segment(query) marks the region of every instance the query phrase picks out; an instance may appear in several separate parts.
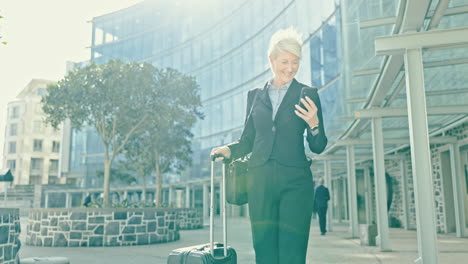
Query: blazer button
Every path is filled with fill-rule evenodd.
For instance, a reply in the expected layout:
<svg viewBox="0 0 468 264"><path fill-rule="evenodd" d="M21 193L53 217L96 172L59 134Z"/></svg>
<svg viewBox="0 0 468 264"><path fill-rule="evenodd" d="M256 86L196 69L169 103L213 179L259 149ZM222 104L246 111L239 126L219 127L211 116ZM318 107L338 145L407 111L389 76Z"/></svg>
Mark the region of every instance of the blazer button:
<svg viewBox="0 0 468 264"><path fill-rule="evenodd" d="M276 127L274 125L272 128L272 132L275 132L276 131Z"/></svg>

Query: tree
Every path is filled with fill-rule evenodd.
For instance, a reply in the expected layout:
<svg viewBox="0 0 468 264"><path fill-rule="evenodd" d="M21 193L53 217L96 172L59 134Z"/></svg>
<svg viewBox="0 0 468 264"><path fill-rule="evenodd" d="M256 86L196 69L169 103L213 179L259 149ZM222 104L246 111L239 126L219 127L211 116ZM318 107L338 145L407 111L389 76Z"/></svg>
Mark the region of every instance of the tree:
<svg viewBox="0 0 468 264"><path fill-rule="evenodd" d="M138 136L131 137L129 141L126 145L124 149L125 158L120 163L126 170L131 171L136 171L137 177L142 179L143 186L142 199L146 201L146 176L151 174L153 170L154 166L154 161L152 158L152 153L151 144L146 144L145 140L141 139L147 137L143 136L149 132L145 130L145 132Z"/></svg>
<svg viewBox="0 0 468 264"><path fill-rule="evenodd" d="M5 45L8 43L5 41L0 42L4 45ZM0 19L3 19L4 17L0 15ZM2 37L4 36L0 36L0 39L4 38Z"/></svg>
<svg viewBox="0 0 468 264"><path fill-rule="evenodd" d="M110 173L112 177L110 185L112 186L127 185L135 184L137 181L136 177L135 177L128 171L126 167L118 166L118 168L111 168ZM99 179L103 179L104 175L104 171L100 170L96 171L96 177Z"/></svg>
<svg viewBox="0 0 468 264"><path fill-rule="evenodd" d="M191 164L191 141L193 137L191 130L197 119L203 118L203 114L199 110L201 103L199 92L199 88L194 78L183 74L173 69L168 68L157 72L158 88L162 90L159 94L164 94L165 99L164 104L159 107L165 108L167 114L151 120L145 124L145 132L140 134L135 134L126 148L125 152L129 161L133 160L137 166L140 166L141 173L153 167L156 177L155 204L160 207L161 203L163 176L168 173L179 173Z"/></svg>
<svg viewBox="0 0 468 264"><path fill-rule="evenodd" d="M47 95L42 98L43 110L46 115L46 122L56 128L66 119L70 119L73 128L80 129L84 126L90 126L95 128L100 137L104 147L104 205L109 207L110 170L115 157L122 151L131 136L140 132L148 120L157 120L159 116L165 115L164 109L159 106L165 101L164 93L159 94L162 90L157 88L159 83L156 78L158 70L150 64L130 63L125 64L118 60L112 60L108 63L99 65L92 63L85 67L76 69L70 72L60 82L47 86Z"/></svg>

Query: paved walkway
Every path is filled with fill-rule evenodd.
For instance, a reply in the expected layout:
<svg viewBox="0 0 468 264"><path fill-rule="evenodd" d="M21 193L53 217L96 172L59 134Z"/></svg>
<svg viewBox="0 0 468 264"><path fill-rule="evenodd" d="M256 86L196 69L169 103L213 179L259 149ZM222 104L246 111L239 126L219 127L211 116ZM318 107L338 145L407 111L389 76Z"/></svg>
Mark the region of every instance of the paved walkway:
<svg viewBox="0 0 468 264"><path fill-rule="evenodd" d="M357 263L361 264L376 263L392 264L413 263L417 256L416 232L399 229L391 229L390 235L393 252L380 252L377 247L363 247L359 245L359 239L349 239L348 226L344 223L336 223L332 232L327 233L327 236L320 236L316 221L315 219L311 231L307 261L308 264ZM68 257L73 264L165 264L168 255L172 249L205 243L209 242L209 227L199 230L182 231L180 240L176 242L143 246L121 247L83 248L59 248L33 247L24 245L20 252L21 257L44 256L61 256ZM229 219L228 244L232 245L237 251L239 264L249 264L254 263L254 253L251 247L250 225L246 218ZM452 235L438 235L440 264L463 263L468 263L468 239L460 239ZM216 240L222 241L219 218L217 221L217 233ZM24 242L26 228L23 226L22 240Z"/></svg>

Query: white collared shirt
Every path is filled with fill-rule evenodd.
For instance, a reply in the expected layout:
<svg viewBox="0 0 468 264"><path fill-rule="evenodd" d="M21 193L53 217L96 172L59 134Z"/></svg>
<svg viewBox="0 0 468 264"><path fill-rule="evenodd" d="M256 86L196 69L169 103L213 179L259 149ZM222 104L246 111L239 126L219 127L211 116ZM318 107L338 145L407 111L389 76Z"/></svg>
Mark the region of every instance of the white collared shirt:
<svg viewBox="0 0 468 264"><path fill-rule="evenodd" d="M268 81L268 85L267 87L270 100L272 104L272 119L274 120L275 117L281 103L284 97L292 82L292 80L281 87L277 88L279 87L274 86L273 82L273 78Z"/></svg>

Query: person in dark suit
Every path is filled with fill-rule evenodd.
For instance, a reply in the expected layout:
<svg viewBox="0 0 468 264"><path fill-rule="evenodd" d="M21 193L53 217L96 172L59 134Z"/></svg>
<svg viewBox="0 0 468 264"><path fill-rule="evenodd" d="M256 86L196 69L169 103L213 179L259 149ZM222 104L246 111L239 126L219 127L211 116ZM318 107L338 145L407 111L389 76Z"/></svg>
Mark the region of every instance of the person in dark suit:
<svg viewBox="0 0 468 264"><path fill-rule="evenodd" d="M85 198L83 204L84 207L88 207L89 205L92 201L91 195L89 193Z"/></svg>
<svg viewBox="0 0 468 264"><path fill-rule="evenodd" d="M314 202L314 208L318 215L321 234L321 235L325 235L327 231L326 228L326 219L328 206L328 202L330 199L330 194L328 188L324 186L324 182L323 178L318 179L318 184L315 189Z"/></svg>
<svg viewBox="0 0 468 264"><path fill-rule="evenodd" d="M313 204L312 200L314 189L310 167L311 163L305 156L304 133L310 150L318 154L324 151L327 144L321 107L316 88L311 97L300 98L301 90L305 86L294 78L299 68L301 55L302 39L295 29L287 29L276 32L271 38L268 52L271 69L274 75L263 87L249 91L247 101L247 116L242 134L239 140L221 147L213 148L210 155L221 154L217 161L227 158L236 159L251 153L249 168L248 198L254 250L257 264L305 264Z"/></svg>

